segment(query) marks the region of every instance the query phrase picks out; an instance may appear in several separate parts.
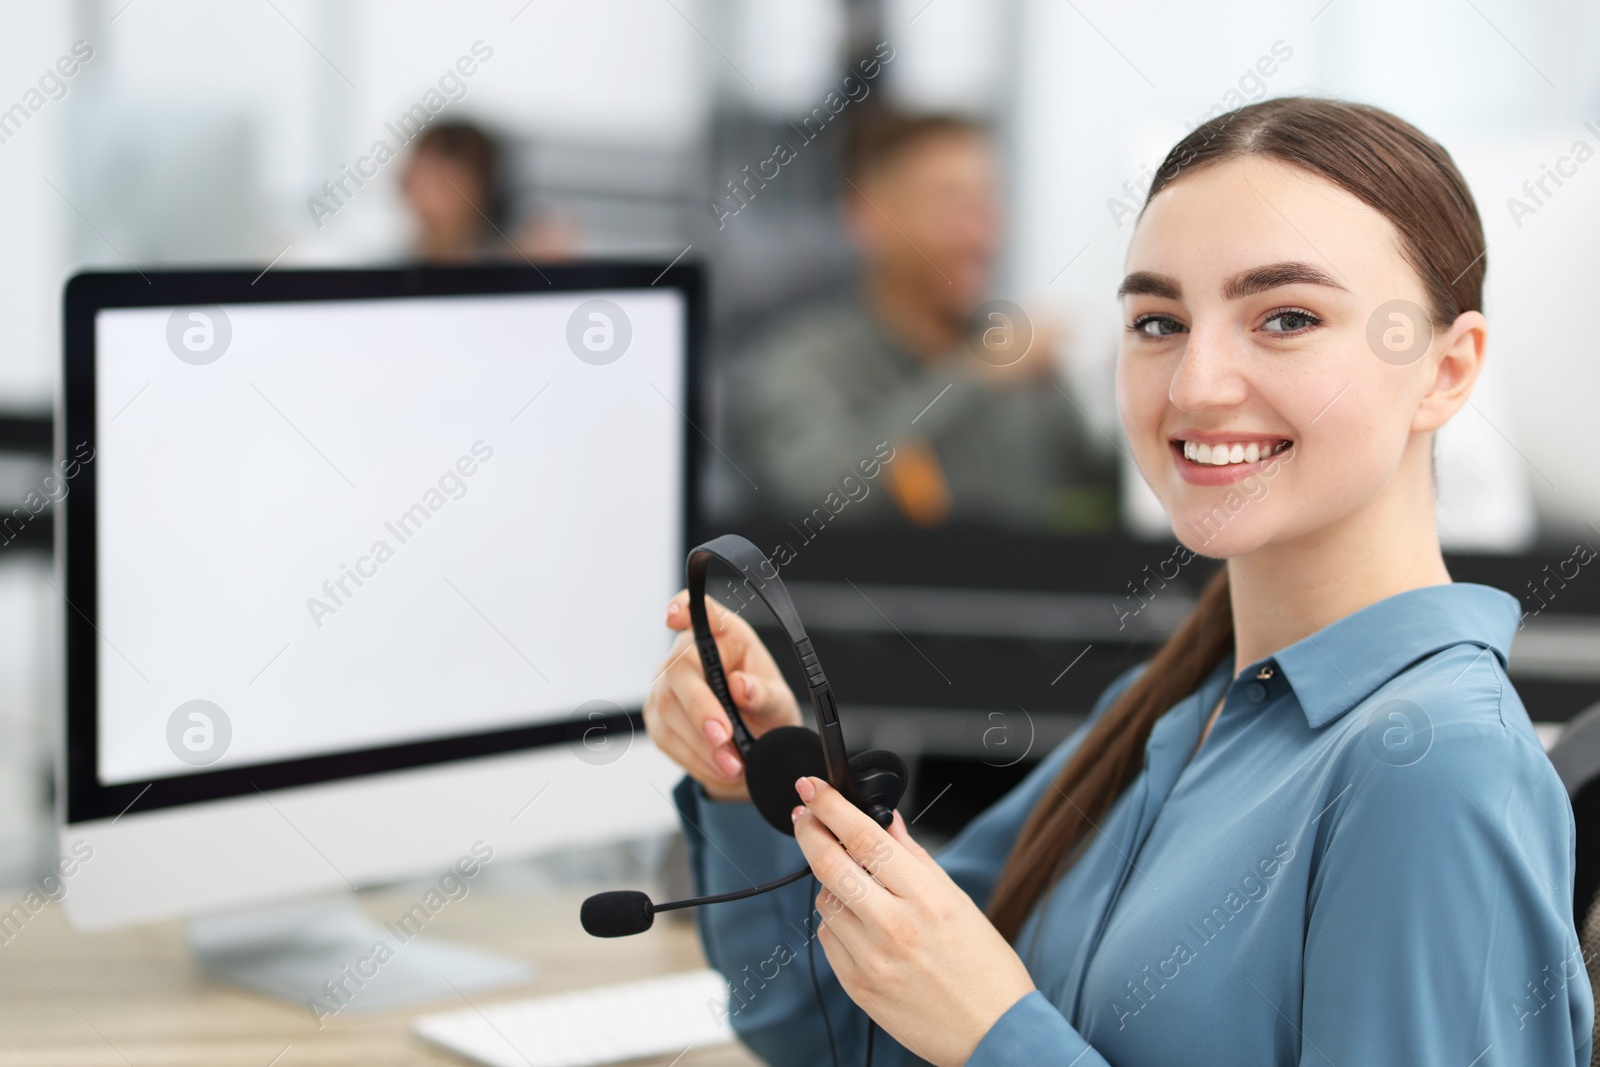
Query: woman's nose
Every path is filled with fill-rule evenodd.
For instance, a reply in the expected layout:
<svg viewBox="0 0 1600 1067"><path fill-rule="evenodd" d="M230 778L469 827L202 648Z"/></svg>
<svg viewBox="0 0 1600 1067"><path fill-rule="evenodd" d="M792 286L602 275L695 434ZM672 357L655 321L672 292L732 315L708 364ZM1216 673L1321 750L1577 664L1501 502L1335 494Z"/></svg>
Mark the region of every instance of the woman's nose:
<svg viewBox="0 0 1600 1067"><path fill-rule="evenodd" d="M1216 331L1197 329L1192 327L1179 360L1174 369L1169 391L1169 401L1185 412L1236 406L1244 400L1248 391L1248 382L1243 372L1242 355L1230 339Z"/></svg>

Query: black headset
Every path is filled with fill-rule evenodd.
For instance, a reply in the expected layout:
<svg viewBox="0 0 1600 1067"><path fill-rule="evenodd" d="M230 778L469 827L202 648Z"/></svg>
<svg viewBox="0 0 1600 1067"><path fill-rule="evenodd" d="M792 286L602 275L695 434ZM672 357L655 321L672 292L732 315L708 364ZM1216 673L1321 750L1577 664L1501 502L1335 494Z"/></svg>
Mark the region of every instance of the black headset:
<svg viewBox="0 0 1600 1067"><path fill-rule="evenodd" d="M789 813L796 804L795 781L804 775L822 778L881 826L887 829L908 782L908 767L901 757L886 750L869 750L847 758L835 698L790 596L778 577L777 570L755 545L741 536L728 534L693 548L687 559L687 583L693 632L708 684L729 716L734 741L745 763L746 783L755 807L773 827L790 836L795 832ZM779 727L753 738L732 699L705 605L706 574L713 558L740 572L746 585L768 606L796 653L806 679L817 731L798 726Z"/></svg>
<svg viewBox="0 0 1600 1067"><path fill-rule="evenodd" d="M896 753L873 749L848 758L832 691L791 599L774 566L753 543L737 535L723 535L692 549L686 564L692 630L708 684L729 716L734 740L744 761L747 786L755 806L772 827L792 838L795 830L789 813L798 801L794 784L802 775L823 778L880 826L887 828L908 784L908 766ZM720 561L743 575L745 585L768 606L794 649L804 673L818 730L788 725L753 738L732 699L705 605L706 574L712 560ZM747 898L782 888L812 873L808 865L776 881L728 893L657 904L639 891L611 891L590 896L583 904L579 918L586 932L599 937L621 937L649 930L656 913ZM835 1067L839 1064L834 1036L816 976L813 935L807 938L807 955L813 987ZM868 1017L865 1067L871 1067L876 1023Z"/></svg>

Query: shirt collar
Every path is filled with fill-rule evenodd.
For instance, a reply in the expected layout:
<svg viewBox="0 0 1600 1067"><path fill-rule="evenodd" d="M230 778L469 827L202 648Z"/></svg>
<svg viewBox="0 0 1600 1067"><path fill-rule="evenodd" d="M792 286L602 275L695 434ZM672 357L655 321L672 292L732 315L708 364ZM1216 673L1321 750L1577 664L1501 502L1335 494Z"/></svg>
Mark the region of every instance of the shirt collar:
<svg viewBox="0 0 1600 1067"><path fill-rule="evenodd" d="M1504 669L1521 616L1519 600L1504 591L1480 584L1456 582L1410 589L1364 607L1250 666L1246 674L1252 678L1264 666L1273 665L1281 671L1300 703L1310 727L1317 729L1346 713L1411 664L1439 650L1463 642L1492 650Z"/></svg>

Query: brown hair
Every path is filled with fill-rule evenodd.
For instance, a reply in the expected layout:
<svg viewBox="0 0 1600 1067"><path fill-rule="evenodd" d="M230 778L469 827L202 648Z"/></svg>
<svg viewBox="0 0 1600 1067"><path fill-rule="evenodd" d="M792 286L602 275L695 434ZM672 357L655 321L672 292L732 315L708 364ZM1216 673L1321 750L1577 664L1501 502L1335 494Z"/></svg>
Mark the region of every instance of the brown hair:
<svg viewBox="0 0 1600 1067"><path fill-rule="evenodd" d="M979 121L959 114L942 112L911 114L880 106L864 107L849 128L843 150L842 171L844 179L856 182L892 162L908 150L930 139L952 136L985 137L988 128Z"/></svg>
<svg viewBox="0 0 1600 1067"><path fill-rule="evenodd" d="M1435 326L1446 327L1462 312L1481 309L1486 262L1482 226L1473 197L1447 151L1408 123L1377 107L1319 98L1285 97L1245 106L1202 123L1175 145L1158 170L1144 204L1187 172L1246 156L1261 156L1294 166L1334 183L1385 216L1398 231L1401 254L1423 282ZM1156 721L1180 700L1194 692L1234 648L1227 568L1224 564L1205 586L1192 613L1135 678L1092 725L1027 820L1000 875L987 909L991 921L1006 938L1014 941L1033 906L1076 859L1119 795L1140 772L1146 743Z"/></svg>

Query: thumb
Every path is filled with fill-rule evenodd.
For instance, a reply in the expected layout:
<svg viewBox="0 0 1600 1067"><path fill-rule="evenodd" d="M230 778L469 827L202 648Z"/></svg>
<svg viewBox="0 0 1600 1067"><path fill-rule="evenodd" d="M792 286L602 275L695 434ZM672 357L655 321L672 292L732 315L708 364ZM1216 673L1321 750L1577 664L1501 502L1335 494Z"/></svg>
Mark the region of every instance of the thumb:
<svg viewBox="0 0 1600 1067"><path fill-rule="evenodd" d="M786 687L780 691L769 682L747 671L737 670L728 673L727 678L731 695L740 712L748 717L752 723L764 725L777 722L790 717L792 713L791 698Z"/></svg>
<svg viewBox="0 0 1600 1067"><path fill-rule="evenodd" d="M666 609L665 622L670 629L681 631L689 628L691 624L690 614L688 610L688 590L684 589L679 591L669 602Z"/></svg>
<svg viewBox="0 0 1600 1067"><path fill-rule="evenodd" d="M727 623L738 618L738 613L731 611L708 595L704 600L713 633L719 637L730 636L734 639L744 641L745 634L733 632ZM666 624L670 629L682 631L692 627L692 617L689 608L689 594L687 589L682 589L670 600L666 608L665 619Z"/></svg>

